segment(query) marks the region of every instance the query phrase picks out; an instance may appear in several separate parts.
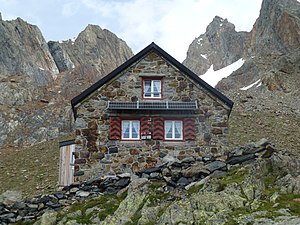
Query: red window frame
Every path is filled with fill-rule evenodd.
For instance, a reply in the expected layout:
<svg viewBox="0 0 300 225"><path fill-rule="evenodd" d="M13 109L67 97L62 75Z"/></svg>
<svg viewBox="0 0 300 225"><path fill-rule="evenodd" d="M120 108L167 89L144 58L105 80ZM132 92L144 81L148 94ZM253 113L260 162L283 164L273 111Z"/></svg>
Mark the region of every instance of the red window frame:
<svg viewBox="0 0 300 225"><path fill-rule="evenodd" d="M143 77L142 80L142 99L149 100L161 100L163 97L163 81L162 77ZM151 80L149 81L156 80L160 80L161 84L160 85L160 97L146 97L144 96L144 92L145 88L144 87L144 82L148 80Z"/></svg>

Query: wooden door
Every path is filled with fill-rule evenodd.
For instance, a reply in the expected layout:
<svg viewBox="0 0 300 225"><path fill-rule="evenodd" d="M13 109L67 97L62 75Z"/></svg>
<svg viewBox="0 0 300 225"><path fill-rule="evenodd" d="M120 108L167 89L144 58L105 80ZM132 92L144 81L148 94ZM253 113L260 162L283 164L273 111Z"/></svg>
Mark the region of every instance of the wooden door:
<svg viewBox="0 0 300 225"><path fill-rule="evenodd" d="M64 145L64 142L60 143L60 150L59 177L59 185L62 186L67 186L73 183L74 181L74 160L75 144L71 142Z"/></svg>

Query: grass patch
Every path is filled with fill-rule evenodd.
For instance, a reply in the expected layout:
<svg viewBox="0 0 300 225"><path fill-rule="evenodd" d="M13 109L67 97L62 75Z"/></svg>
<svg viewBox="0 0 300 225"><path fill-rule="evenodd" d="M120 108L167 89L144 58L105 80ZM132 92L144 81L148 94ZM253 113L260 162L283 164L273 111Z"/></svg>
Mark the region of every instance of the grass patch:
<svg viewBox="0 0 300 225"><path fill-rule="evenodd" d="M195 185L191 187L187 190L187 193L190 195L198 193L204 186L204 184L200 184L202 185Z"/></svg>
<svg viewBox="0 0 300 225"><path fill-rule="evenodd" d="M91 219L95 214L96 213L100 220L103 221L108 215L112 215L116 210L119 206L122 201L126 198L127 194L127 192L123 192L125 193L121 196L106 194L95 199L90 200L83 202L75 203L69 210L65 212L61 211L58 216L59 221L69 214L70 214L77 211L81 211L81 215L74 218L78 223L86 224L90 224L92 223ZM93 208L98 207L94 209L95 213L91 213L87 214L87 210Z"/></svg>
<svg viewBox="0 0 300 225"><path fill-rule="evenodd" d="M150 184L149 184L148 188L149 186L150 191L144 202L141 204L136 212L131 218L131 222L127 222L126 225L133 225L138 224L139 219L143 216L142 215L141 212L145 205L147 206L145 207L154 207L158 206L162 203L166 201L169 196L169 193L164 192L163 193L162 188L165 184L164 182L154 182ZM159 208L156 217L159 217L164 213L165 209L166 208ZM155 221L150 221L146 224L150 225L157 224L157 222Z"/></svg>
<svg viewBox="0 0 300 225"><path fill-rule="evenodd" d="M243 167L238 167L238 168L231 170L223 177L219 179L218 187L216 188L216 192L219 192L224 190L228 184L236 183L239 184L244 180L247 175L249 175L249 172L247 168Z"/></svg>
<svg viewBox="0 0 300 225"><path fill-rule="evenodd" d="M280 195L278 199L279 205L280 207L284 208L288 208L290 211L290 213L296 216L300 216L300 202L298 201L294 201L294 199L300 199L300 194L296 195L297 194L282 194L284 195Z"/></svg>
<svg viewBox="0 0 300 225"><path fill-rule="evenodd" d="M140 204L137 210L134 215L130 218L131 220L131 222L128 222L124 225L134 225L138 224L138 221L141 217L142 216L141 211L146 203L147 202L147 198L145 201Z"/></svg>
<svg viewBox="0 0 300 225"><path fill-rule="evenodd" d="M163 187L164 183L156 182L149 185L150 190L151 190L147 199L150 202L148 203L150 204L146 205L150 207L159 205L159 204L167 199L170 193L164 192L161 190L159 190Z"/></svg>
<svg viewBox="0 0 300 225"><path fill-rule="evenodd" d="M40 143L30 147L15 149L11 149L8 154L0 158L0 167L1 171L0 176L0 194L8 190L14 190L22 192L23 196L29 197L38 194L43 194L52 192L57 190L59 167L59 149L58 142L73 138L72 134L55 139Z"/></svg>
<svg viewBox="0 0 300 225"><path fill-rule="evenodd" d="M292 114L282 114L279 116L271 112L264 111L260 112L250 112L246 114L249 116L245 116L239 112L234 108L230 116L229 123L229 148L231 149L237 146L240 146L250 142L255 142L259 140L264 137L271 141L275 144L277 148L282 149L287 149L289 152L293 153L299 157L300 142L297 140L300 140L300 132L294 132L299 130L300 118L299 116L297 117Z"/></svg>

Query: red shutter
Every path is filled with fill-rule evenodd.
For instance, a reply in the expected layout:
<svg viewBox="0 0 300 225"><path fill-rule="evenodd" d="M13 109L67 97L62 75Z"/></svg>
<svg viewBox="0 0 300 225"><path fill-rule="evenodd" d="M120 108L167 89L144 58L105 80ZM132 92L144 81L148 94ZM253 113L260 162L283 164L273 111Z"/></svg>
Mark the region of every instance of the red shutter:
<svg viewBox="0 0 300 225"><path fill-rule="evenodd" d="M110 132L109 139L114 140L119 140L121 137L121 121L120 117L110 117Z"/></svg>
<svg viewBox="0 0 300 225"><path fill-rule="evenodd" d="M184 118L184 139L187 140L195 140L196 136L196 135L195 118Z"/></svg>
<svg viewBox="0 0 300 225"><path fill-rule="evenodd" d="M148 117L142 117L141 120L141 136L147 136L151 135L150 124L151 126L151 119Z"/></svg>
<svg viewBox="0 0 300 225"><path fill-rule="evenodd" d="M153 117L153 139L158 140L163 140L164 138L164 122L163 118L159 117L155 117L154 119Z"/></svg>

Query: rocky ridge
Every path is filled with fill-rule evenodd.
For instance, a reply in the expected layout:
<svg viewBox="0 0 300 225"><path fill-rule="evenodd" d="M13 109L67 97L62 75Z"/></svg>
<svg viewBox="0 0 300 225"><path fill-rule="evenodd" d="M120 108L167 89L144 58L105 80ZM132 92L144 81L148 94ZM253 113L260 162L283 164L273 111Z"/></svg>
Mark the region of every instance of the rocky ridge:
<svg viewBox="0 0 300 225"><path fill-rule="evenodd" d="M296 155L299 155L298 135L300 104L299 100L300 70L300 3L295 0L263 0L259 16L250 32L236 32L233 25L225 19L216 16L207 28L206 32L194 40L191 44L184 64L198 74L204 74L212 65L216 69L222 68L240 58L244 60L243 65L229 76L221 80L215 87L235 102L229 122L229 142L232 147L246 142L253 141L262 136L266 136L282 149L288 149ZM232 41L237 43L230 49ZM218 59L218 55L223 55L222 59Z"/></svg>
<svg viewBox="0 0 300 225"><path fill-rule="evenodd" d="M48 46L38 27L30 24L22 20L20 17L15 20L7 21L0 20L0 75L9 76L18 76L27 75L35 82L37 86L41 85L45 85L52 81L57 75L59 71L48 49Z"/></svg>
<svg viewBox="0 0 300 225"><path fill-rule="evenodd" d="M300 178L297 171L300 166L300 162L281 152L276 151L273 145L264 138L258 142L239 147L230 152L226 160L215 159L208 156L201 159L185 159L181 161L173 159L166 159L166 163L158 166L140 171L136 175L124 174L112 177L98 178L82 183L76 183L50 195L40 195L30 199L22 200L18 193L8 191L0 196L0 224L8 224L20 221L26 222L42 218L34 224L43 224L50 219L53 221L46 224L83 224L87 223L96 224L175 224L179 223L196 224L259 224L263 222L267 224L279 224L285 222L300 222L299 216ZM111 201L111 205L103 204L107 200ZM113 207L109 212L108 207Z"/></svg>
<svg viewBox="0 0 300 225"><path fill-rule="evenodd" d="M187 54L187 58L182 63L197 74L200 75L204 74L212 65L214 70L218 70L227 66L231 64L239 59L243 57L243 51L247 36L247 32L238 32L235 30L235 26L226 19L216 16L213 20L207 27L205 33L201 35L193 41L189 47Z"/></svg>
<svg viewBox="0 0 300 225"><path fill-rule="evenodd" d="M212 64L215 71L224 67L242 58L245 60L243 66L234 72L228 77L219 82L216 87L227 94L231 92L240 92L240 89L260 80L257 84L252 87L260 93L265 89L272 91L280 91L284 93L290 93L295 95L299 95L298 87L300 79L298 75L299 71L300 41L300 3L295 0L263 0L260 14L251 31L249 32L236 32L233 25L225 19L216 16L208 26L205 33L201 35L192 42L189 48L184 64L199 75L204 74Z"/></svg>
<svg viewBox="0 0 300 225"><path fill-rule="evenodd" d="M66 41L58 42L50 41L48 44L50 51L62 75L60 78L60 86L61 94L69 99L79 94L81 90L88 88L88 87L120 65L133 55L131 50L124 41L120 39L113 33L96 25L88 25L75 39Z"/></svg>
<svg viewBox="0 0 300 225"><path fill-rule="evenodd" d="M46 42L37 26L28 23L19 18L9 21L0 20L0 125L0 146L9 145L13 146L24 145L30 145L57 137L72 132L72 125L73 119L70 104L70 99L75 96L128 59L133 55L126 43L108 30L102 30L99 26L89 25L79 35L74 42L72 40L59 42Z"/></svg>

